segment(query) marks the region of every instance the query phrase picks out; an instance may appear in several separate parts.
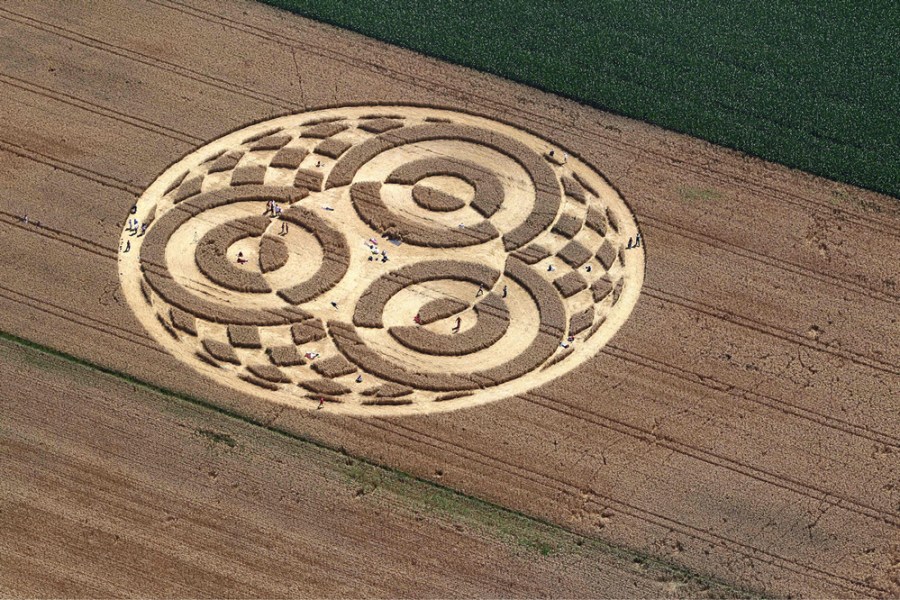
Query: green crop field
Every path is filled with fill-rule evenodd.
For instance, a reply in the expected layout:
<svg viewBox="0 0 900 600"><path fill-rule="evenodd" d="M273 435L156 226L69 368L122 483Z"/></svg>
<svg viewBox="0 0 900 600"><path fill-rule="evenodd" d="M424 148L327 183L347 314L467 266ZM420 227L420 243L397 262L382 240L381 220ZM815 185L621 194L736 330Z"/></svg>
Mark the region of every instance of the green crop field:
<svg viewBox="0 0 900 600"><path fill-rule="evenodd" d="M601 108L688 134L813 173L900 197L900 4L890 1L797 3L784 0L730 3L646 1L428 0L264 0L279 7L429 55L518 81Z"/></svg>

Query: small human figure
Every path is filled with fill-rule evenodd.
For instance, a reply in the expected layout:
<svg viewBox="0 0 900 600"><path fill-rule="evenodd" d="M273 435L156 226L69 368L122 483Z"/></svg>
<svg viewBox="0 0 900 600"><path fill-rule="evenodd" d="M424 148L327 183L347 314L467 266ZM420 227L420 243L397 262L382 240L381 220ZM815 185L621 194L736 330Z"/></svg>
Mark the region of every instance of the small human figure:
<svg viewBox="0 0 900 600"><path fill-rule="evenodd" d="M29 220L28 215L26 214L22 216L20 220L25 224L28 224Z"/></svg>
<svg viewBox="0 0 900 600"><path fill-rule="evenodd" d="M287 221L282 220L281 225L280 235L285 236L288 232L288 225Z"/></svg>
<svg viewBox="0 0 900 600"><path fill-rule="evenodd" d="M626 249L631 249L633 246L633 241L631 237L629 237L628 245L627 245Z"/></svg>
<svg viewBox="0 0 900 600"><path fill-rule="evenodd" d="M386 263L389 259L387 253L383 251L382 250L381 257L381 261L382 263Z"/></svg>
<svg viewBox="0 0 900 600"><path fill-rule="evenodd" d="M307 360L312 360L316 359L319 355L319 353L315 352L309 352L305 353L305 358L309 359Z"/></svg>
<svg viewBox="0 0 900 600"><path fill-rule="evenodd" d="M274 218L280 218L282 214L282 208L275 203L273 206L274 213L273 214Z"/></svg>
<svg viewBox="0 0 900 600"><path fill-rule="evenodd" d="M483 284L479 284L479 287L477 291L475 296L477 297L481 297L484 293L484 286Z"/></svg>
<svg viewBox="0 0 900 600"><path fill-rule="evenodd" d="M334 208L330 206L324 205L323 204L322 208L327 211L334 211Z"/></svg>
<svg viewBox="0 0 900 600"><path fill-rule="evenodd" d="M124 253L126 253L130 251L131 247L130 240L126 240L126 246L124 250Z"/></svg>
<svg viewBox="0 0 900 600"><path fill-rule="evenodd" d="M269 215L274 213L273 208L273 200L267 200L266 203L266 209L263 214L263 216Z"/></svg>
<svg viewBox="0 0 900 600"><path fill-rule="evenodd" d="M243 253L239 251L237 258L237 263L242 265L247 263L249 261L243 257Z"/></svg>
<svg viewBox="0 0 900 600"><path fill-rule="evenodd" d="M574 342L575 339L574 336L569 336L567 339L568 342Z"/></svg>
<svg viewBox="0 0 900 600"><path fill-rule="evenodd" d="M145 234L148 227L149 226L145 223L141 225L141 230L139 235L137 236L139 237L143 236Z"/></svg>
<svg viewBox="0 0 900 600"><path fill-rule="evenodd" d="M356 379L355 382L358 383L362 383L363 379L363 377L360 373Z"/></svg>
<svg viewBox="0 0 900 600"><path fill-rule="evenodd" d="M551 264L549 264L547 270L549 272L551 272L555 270L553 265Z"/></svg>
<svg viewBox="0 0 900 600"><path fill-rule="evenodd" d="M461 317L458 316L456 319L456 325L452 328L452 332L454 333L458 333L461 327Z"/></svg>
<svg viewBox="0 0 900 600"><path fill-rule="evenodd" d="M549 155L551 158L555 156L555 150L552 149L549 151Z"/></svg>
<svg viewBox="0 0 900 600"><path fill-rule="evenodd" d="M338 309L338 306L336 301L329 302L333 308Z"/></svg>
<svg viewBox="0 0 900 600"><path fill-rule="evenodd" d="M505 298L507 297L508 293L508 289L506 285L504 285L503 288L502 293L502 297Z"/></svg>
<svg viewBox="0 0 900 600"><path fill-rule="evenodd" d="M641 245L641 235L639 232L636 237L635 248L640 247Z"/></svg>
<svg viewBox="0 0 900 600"><path fill-rule="evenodd" d="M322 165L321 161L317 160L316 164L316 168L320 168Z"/></svg>
<svg viewBox="0 0 900 600"><path fill-rule="evenodd" d="M569 348L569 344L562 342L564 343L560 343L560 346L565 349L567 349Z"/></svg>
<svg viewBox="0 0 900 600"><path fill-rule="evenodd" d="M585 269L588 273L592 272L592 266L590 265L586 265Z"/></svg>
<svg viewBox="0 0 900 600"><path fill-rule="evenodd" d="M136 214L137 210L137 206L135 203L130 210L131 215L132 214Z"/></svg>
<svg viewBox="0 0 900 600"><path fill-rule="evenodd" d="M566 163L567 161L568 155L565 151L563 154L563 163Z"/></svg>
<svg viewBox="0 0 900 600"><path fill-rule="evenodd" d="M420 326L422 325L420 314L417 313L414 317L414 319L413 319L416 324Z"/></svg>
<svg viewBox="0 0 900 600"><path fill-rule="evenodd" d="M135 236L138 232L139 221L135 218L133 226L131 230L130 236Z"/></svg>
<svg viewBox="0 0 900 600"><path fill-rule="evenodd" d="M324 405L324 398L322 397L319 398L319 403L317 407L317 410L322 409Z"/></svg>

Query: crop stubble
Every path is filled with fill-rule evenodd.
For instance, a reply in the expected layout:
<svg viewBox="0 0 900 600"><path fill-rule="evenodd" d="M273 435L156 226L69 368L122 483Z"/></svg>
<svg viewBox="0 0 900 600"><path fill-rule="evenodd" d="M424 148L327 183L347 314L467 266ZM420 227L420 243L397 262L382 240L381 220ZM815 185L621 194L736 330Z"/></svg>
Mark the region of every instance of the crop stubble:
<svg viewBox="0 0 900 600"><path fill-rule="evenodd" d="M890 199L808 176L395 49L255 5L220 6L199 1L147 3L134 10L6 3L0 10L3 106L0 116L0 225L8 252L0 262L0 328L167 386L185 390L281 428L302 432L371 458L454 486L583 532L665 557L694 569L779 594L897 596L897 491L895 477L900 438L897 420L900 353L896 319L900 215ZM631 318L596 359L554 383L524 396L475 409L419 418L365 420L283 411L196 377L142 332L117 292L116 244L120 226L136 196L169 164L202 142L246 123L323 104L412 102L477 111L556 140L604 172L631 205L643 232L648 256L643 294ZM237 57L250 55L272 68L248 71ZM24 211L42 227L17 222ZM604 214L586 223L605 228ZM47 64L31 58L39 49Z"/></svg>

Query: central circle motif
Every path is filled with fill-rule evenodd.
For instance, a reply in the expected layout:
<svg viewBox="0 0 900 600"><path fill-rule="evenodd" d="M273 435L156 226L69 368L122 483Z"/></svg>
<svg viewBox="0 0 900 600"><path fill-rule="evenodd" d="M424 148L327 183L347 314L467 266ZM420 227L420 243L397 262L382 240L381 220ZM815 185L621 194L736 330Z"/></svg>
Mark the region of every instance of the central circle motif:
<svg viewBox="0 0 900 600"><path fill-rule="evenodd" d="M429 412L479 404L522 393L550 381L594 356L627 318L637 300L643 277L644 255L633 216L616 191L592 168L545 140L504 124L462 113L418 107L353 107L298 114L252 125L206 145L172 166L149 187L130 214L121 238L120 273L126 298L147 330L175 356L222 383L285 405L364 415Z"/></svg>

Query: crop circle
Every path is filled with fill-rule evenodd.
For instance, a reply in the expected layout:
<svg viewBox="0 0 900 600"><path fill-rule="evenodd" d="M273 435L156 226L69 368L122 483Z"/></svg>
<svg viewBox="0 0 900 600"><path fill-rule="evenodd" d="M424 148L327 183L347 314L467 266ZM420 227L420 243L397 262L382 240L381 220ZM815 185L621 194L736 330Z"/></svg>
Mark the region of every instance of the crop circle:
<svg viewBox="0 0 900 600"><path fill-rule="evenodd" d="M633 247L639 233L633 215L616 191L590 166L547 141L509 125L463 113L428 108L391 106L338 108L287 116L249 126L203 146L167 169L141 196L128 218L121 238L119 270L126 298L143 325L168 351L200 372L228 386L281 404L358 415L414 414L472 406L522 393L551 381L593 357L627 319L639 296L644 270L643 246Z"/></svg>

